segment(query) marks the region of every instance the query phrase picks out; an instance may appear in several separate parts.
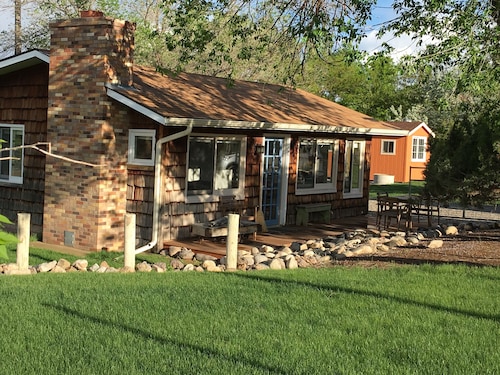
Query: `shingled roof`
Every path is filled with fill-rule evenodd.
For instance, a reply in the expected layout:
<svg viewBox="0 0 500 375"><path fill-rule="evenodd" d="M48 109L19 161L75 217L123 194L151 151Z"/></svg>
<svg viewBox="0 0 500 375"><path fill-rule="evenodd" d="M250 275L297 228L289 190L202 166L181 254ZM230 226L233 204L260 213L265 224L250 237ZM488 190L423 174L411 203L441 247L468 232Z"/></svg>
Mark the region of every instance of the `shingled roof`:
<svg viewBox="0 0 500 375"><path fill-rule="evenodd" d="M399 133L396 127L387 122L382 122L358 112L300 89L294 89L278 85L245 81L230 81L226 79L195 74L182 73L174 75L161 74L153 68L134 66L134 87L108 86L108 95L135 109L147 111L164 119L191 119L207 126L220 126L235 123L233 127L265 127L307 130L376 133Z"/></svg>

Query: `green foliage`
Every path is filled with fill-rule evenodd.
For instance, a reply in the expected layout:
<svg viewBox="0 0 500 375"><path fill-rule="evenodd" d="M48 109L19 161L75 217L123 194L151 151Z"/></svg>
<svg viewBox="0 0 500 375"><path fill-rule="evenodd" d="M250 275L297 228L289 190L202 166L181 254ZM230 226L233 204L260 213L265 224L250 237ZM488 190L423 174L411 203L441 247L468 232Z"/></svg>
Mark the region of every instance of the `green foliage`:
<svg viewBox="0 0 500 375"><path fill-rule="evenodd" d="M400 108L402 117L397 120L407 119L407 114L412 112L414 117L419 115L415 105L425 95L422 89L415 86L416 78L409 73L402 64L397 64L388 56L381 54L368 57L364 54L358 52L352 47L347 47L323 59L318 55L308 60L305 64L304 74L298 83L300 87L363 113L382 120L392 120L395 116L390 107ZM420 109L422 116L424 111ZM422 121L422 118L416 119Z"/></svg>
<svg viewBox="0 0 500 375"><path fill-rule="evenodd" d="M16 237L12 234L9 233L2 230L3 226L3 224L12 224L12 222L5 216L0 214L0 259L8 259L7 248L8 245L17 243L18 241Z"/></svg>
<svg viewBox="0 0 500 375"><path fill-rule="evenodd" d="M212 2L197 0L182 2L170 0L163 2L165 15L168 25L165 34L166 44L170 51L178 53L180 65L194 63L199 69L203 65L207 67L226 66L226 75L242 78L249 74L248 69L272 70L276 80L283 82L294 82L304 63L313 51L327 51L335 49L349 41L358 40L362 33L360 26L366 23L374 0L355 0L350 2L350 7L345 7L343 3L333 0L318 3L278 1L251 2L247 0ZM254 62L262 68L254 67L248 62ZM262 72L253 72L257 77Z"/></svg>
<svg viewBox="0 0 500 375"><path fill-rule="evenodd" d="M498 47L500 40L499 1L467 0L462 1L452 0L426 1L413 0L394 0L394 7L399 16L380 31L394 31L396 35L410 33L419 43L432 37L432 41L418 56L408 59L406 66L415 72L416 84L427 93L419 104L426 108L429 124L436 134L436 138L431 141L431 158L426 171L427 189L434 195L447 199L460 201L464 205L479 205L498 198L500 190L500 111L498 107L500 100L500 51Z"/></svg>
<svg viewBox="0 0 500 375"><path fill-rule="evenodd" d="M472 89L457 106L456 116L452 118L452 123L449 127L447 132L439 136L431 142L431 149L432 155L426 171L426 178L429 190L434 194L438 194L447 199L458 199L463 206L472 205L480 206L485 203L499 198L500 192L500 112L498 105L500 98L498 94L499 87L495 90L473 94ZM487 77L483 75L487 84Z"/></svg>

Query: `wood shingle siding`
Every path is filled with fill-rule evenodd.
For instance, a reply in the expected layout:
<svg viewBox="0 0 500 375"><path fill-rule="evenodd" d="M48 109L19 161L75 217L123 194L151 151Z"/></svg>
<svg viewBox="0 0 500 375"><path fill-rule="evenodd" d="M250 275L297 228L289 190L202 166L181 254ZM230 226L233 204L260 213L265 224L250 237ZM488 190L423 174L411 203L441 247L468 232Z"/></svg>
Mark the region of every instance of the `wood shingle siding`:
<svg viewBox="0 0 500 375"><path fill-rule="evenodd" d="M0 124L19 124L24 125L24 144L28 145L46 141L46 134L48 86L48 65L41 63L22 70L15 71L1 76L0 81ZM0 182L0 212L11 220L16 221L18 212L31 212L31 233L41 235L43 222L45 164L46 156L38 151L27 148L24 152L23 181L22 185Z"/></svg>

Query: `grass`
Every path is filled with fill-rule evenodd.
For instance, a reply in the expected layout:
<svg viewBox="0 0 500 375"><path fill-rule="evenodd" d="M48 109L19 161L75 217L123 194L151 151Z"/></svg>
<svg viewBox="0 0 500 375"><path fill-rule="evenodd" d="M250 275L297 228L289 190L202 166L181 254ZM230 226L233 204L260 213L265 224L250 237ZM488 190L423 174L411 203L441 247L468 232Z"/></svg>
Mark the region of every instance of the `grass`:
<svg viewBox="0 0 500 375"><path fill-rule="evenodd" d="M377 193L387 193L391 196L404 196L409 194L410 188L409 183L396 183L388 185L370 185L370 189L369 194L370 199L377 199ZM422 194L425 183L425 181L411 181L411 194L414 195Z"/></svg>
<svg viewBox="0 0 500 375"><path fill-rule="evenodd" d="M500 353L497 348L500 331L500 269L426 265L398 267L384 269L340 268L224 273L198 273L168 272L164 274L42 274L34 276L0 277L2 373L113 374L186 374L358 374L362 373L421 374L491 374L500 372Z"/></svg>

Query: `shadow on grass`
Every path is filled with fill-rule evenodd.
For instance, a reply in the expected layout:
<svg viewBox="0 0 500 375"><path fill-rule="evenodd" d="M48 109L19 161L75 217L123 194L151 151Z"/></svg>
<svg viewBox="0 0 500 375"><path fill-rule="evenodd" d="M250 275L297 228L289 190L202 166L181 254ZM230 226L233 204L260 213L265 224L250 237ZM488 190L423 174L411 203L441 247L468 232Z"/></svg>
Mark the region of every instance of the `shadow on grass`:
<svg viewBox="0 0 500 375"><path fill-rule="evenodd" d="M42 306L55 310L75 318L96 323L102 325L118 328L125 332L129 332L148 340L152 339L162 345L174 345L180 349L192 350L212 358L219 358L225 361L236 363L242 363L245 365L265 372L277 374L286 374L288 373L279 368L260 363L256 361L250 361L240 356L233 356L219 352L212 348L202 347L204 346L179 341L168 338L134 327L124 324L115 322L95 316L89 315L77 310L63 306L59 306L54 304L42 303Z"/></svg>
<svg viewBox="0 0 500 375"><path fill-rule="evenodd" d="M478 312L463 310L451 307L442 306L437 304L411 300L412 299L405 298L359 289L340 286L323 285L319 284L306 282L285 280L279 278L260 275L241 273L224 273L230 277L239 277L253 279L260 281L264 281L272 283L278 283L282 285L287 284L291 285L304 286L310 288L314 291L318 291L328 290L348 294L357 294L363 296L391 300L402 304L406 304L438 311L451 313L468 317L473 318L490 320L497 323L500 323L500 315L478 313Z"/></svg>

